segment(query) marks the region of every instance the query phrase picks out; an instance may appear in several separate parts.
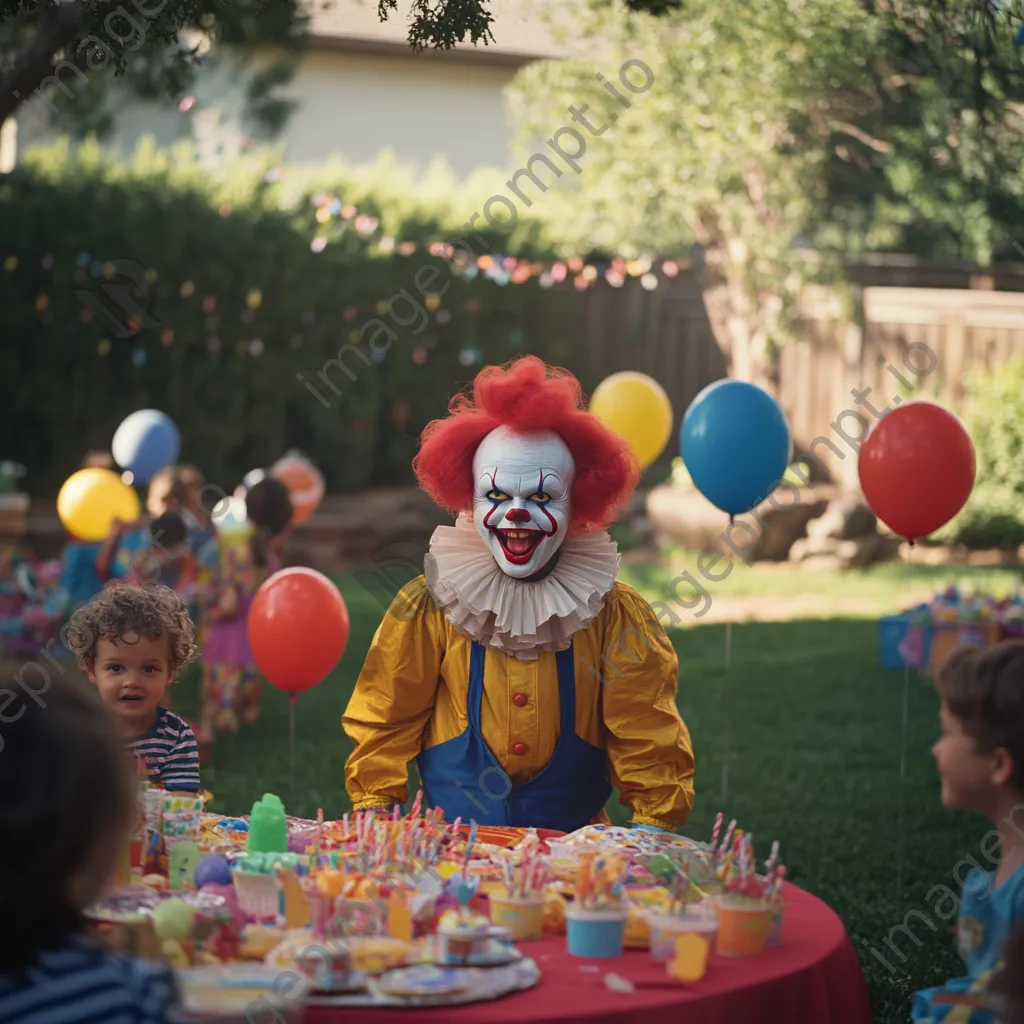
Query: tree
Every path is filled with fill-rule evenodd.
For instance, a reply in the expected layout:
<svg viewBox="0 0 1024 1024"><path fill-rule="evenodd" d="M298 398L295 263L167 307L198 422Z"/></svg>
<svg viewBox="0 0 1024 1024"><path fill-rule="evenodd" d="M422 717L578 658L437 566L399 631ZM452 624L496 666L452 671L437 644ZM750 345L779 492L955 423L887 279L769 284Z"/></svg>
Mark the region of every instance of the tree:
<svg viewBox="0 0 1024 1024"><path fill-rule="evenodd" d="M311 3L329 7L333 0L57 0L0 0L0 125L33 95L45 96L46 86L58 87L68 98L82 92L91 72L106 70L126 78L141 98L182 97L210 44L236 46L266 42L294 51L302 46ZM489 0L413 0L408 38L411 48L449 49L468 37L473 44L493 42ZM256 76L250 88L250 109L256 121L272 133L286 118L290 105L272 94L275 87L288 81L295 62L285 59ZM78 124L100 130L107 126L102 88L94 88L74 105L73 116ZM624 0L635 9L659 12L676 7L682 0ZM378 14L383 21L398 9L398 0L378 0Z"/></svg>
<svg viewBox="0 0 1024 1024"><path fill-rule="evenodd" d="M229 45L269 42L293 51L302 44L307 18L296 0L233 0L232 4L209 0L63 0L0 0L0 42L4 59L0 65L0 124L34 95L42 97L58 117L61 109L47 97L47 87L59 89L69 98L75 97L74 115L80 120L102 128L102 85L85 88L93 73L104 71L100 83L112 77L124 77L141 98L184 95L199 63L212 42ZM254 82L251 96L257 116L270 125L282 114L267 92L284 78L279 65Z"/></svg>
<svg viewBox="0 0 1024 1024"><path fill-rule="evenodd" d="M1024 185L1019 158L1024 137L1024 77L1014 40L1024 17L1019 1L999 7L984 0L760 0L692 0L657 20L589 0L568 0L555 19L603 55L529 66L520 73L513 105L522 135L534 139L570 106L581 112L587 102L609 116L585 115L594 126L582 173L563 192L563 235L568 245L599 250L676 253L696 243L704 271L706 305L735 374L754 380L769 377L771 350L789 338L796 297L810 276L835 273L840 253L861 250L909 251L989 262L1000 250L1009 253L1014 230L1024 232ZM595 63L612 68L642 59L654 77L648 89L639 64L623 73L634 85L614 83L631 108L618 106L594 75Z"/></svg>

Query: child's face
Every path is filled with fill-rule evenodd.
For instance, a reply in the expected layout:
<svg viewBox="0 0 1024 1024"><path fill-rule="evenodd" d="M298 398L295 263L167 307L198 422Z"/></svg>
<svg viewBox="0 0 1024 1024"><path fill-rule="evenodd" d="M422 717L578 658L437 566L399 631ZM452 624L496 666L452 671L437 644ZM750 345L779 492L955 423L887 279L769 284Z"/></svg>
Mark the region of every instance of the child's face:
<svg viewBox="0 0 1024 1024"><path fill-rule="evenodd" d="M159 517L170 509L170 502L172 483L169 479L158 478L149 485L146 500L146 509L153 518Z"/></svg>
<svg viewBox="0 0 1024 1024"><path fill-rule="evenodd" d="M98 639L95 662L89 677L97 687L104 703L113 711L125 731L131 735L146 730L155 719L157 708L172 677L171 663L170 638L166 635L154 639L127 633L117 641Z"/></svg>
<svg viewBox="0 0 1024 1024"><path fill-rule="evenodd" d="M988 812L1000 784L998 759L991 753L980 751L974 738L965 732L961 720L951 713L943 700L940 710L941 736L931 749L942 781L941 801L948 808Z"/></svg>

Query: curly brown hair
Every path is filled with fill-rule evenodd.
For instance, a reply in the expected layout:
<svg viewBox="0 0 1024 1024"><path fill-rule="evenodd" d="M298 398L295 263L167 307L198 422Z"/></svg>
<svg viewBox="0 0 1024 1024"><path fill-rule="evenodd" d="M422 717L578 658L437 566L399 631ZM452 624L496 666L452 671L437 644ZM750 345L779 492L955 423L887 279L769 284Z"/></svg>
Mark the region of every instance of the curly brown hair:
<svg viewBox="0 0 1024 1024"><path fill-rule="evenodd" d="M73 651L80 666L88 672L93 671L98 640L116 641L130 632L153 640L167 635L170 640L171 675L175 675L200 656L195 641L195 627L190 617L186 603L169 587L158 585L139 585L117 581L109 584L91 601L76 612L66 627L66 644Z"/></svg>

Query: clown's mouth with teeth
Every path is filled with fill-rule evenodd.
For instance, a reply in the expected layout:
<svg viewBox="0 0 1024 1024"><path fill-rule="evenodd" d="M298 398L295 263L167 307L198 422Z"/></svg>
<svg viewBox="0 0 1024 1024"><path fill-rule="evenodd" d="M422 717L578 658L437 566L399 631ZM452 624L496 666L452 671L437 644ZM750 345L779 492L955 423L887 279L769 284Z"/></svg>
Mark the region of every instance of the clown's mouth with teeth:
<svg viewBox="0 0 1024 1024"><path fill-rule="evenodd" d="M535 548L549 535L539 529L512 529L491 527L496 535L509 562L513 564L526 564L532 556Z"/></svg>

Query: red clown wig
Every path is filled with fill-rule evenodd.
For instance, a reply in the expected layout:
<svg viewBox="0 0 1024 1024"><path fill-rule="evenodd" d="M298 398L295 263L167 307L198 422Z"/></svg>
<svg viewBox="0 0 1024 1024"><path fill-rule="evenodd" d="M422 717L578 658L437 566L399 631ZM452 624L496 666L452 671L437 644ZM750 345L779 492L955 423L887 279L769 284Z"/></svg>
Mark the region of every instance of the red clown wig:
<svg viewBox="0 0 1024 1024"><path fill-rule="evenodd" d="M553 431L565 441L576 463L571 499L571 530L592 531L605 528L623 507L639 480L640 466L630 446L585 410L581 385L567 370L550 367L535 356L524 356L502 367L486 367L477 374L471 394L458 394L450 403L448 417L430 422L422 433L420 451L412 463L421 487L441 507L453 512L471 511L474 495L472 464L477 447L491 431L503 425L519 433Z"/></svg>

